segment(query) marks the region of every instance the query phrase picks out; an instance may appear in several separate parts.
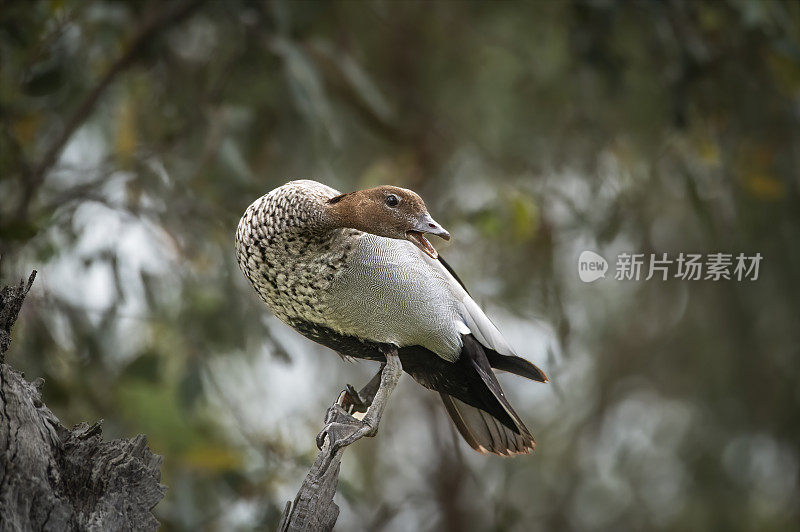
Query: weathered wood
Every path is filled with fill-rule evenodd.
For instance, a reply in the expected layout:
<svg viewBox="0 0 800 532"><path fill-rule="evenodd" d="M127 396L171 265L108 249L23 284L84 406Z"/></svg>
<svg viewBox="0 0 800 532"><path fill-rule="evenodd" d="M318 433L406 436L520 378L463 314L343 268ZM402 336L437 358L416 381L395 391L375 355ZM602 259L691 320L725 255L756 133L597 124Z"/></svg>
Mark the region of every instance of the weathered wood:
<svg viewBox="0 0 800 532"><path fill-rule="evenodd" d="M340 508L333 501L337 486L342 456L346 446L340 448L331 455L331 438L326 437L316 459L303 482L294 500L287 502L278 528L279 532L299 532L328 531L332 530L338 518ZM351 415L341 407L345 397L345 392L341 392L336 402L327 410L324 422L326 426L335 421L346 423L352 421Z"/></svg>
<svg viewBox="0 0 800 532"><path fill-rule="evenodd" d="M336 491L342 456L347 446L340 447L331 454L331 437L325 437L323 445L299 490L294 500L287 502L278 528L279 532L311 532L332 530L338 518L340 508L333 501ZM326 427L335 421L343 424L353 423L354 419L342 406L347 392L342 392L332 406L327 410L324 423Z"/></svg>
<svg viewBox="0 0 800 532"><path fill-rule="evenodd" d="M0 361L0 531L42 530L155 530L159 525L151 511L163 497L167 488L159 483L162 458L148 450L143 434L128 440L102 441L100 421L91 426L84 422L68 430L42 402L40 390L45 381L38 379L31 384L20 373ZM35 271L26 285L22 283L15 287L4 287L0 293L0 357L4 356L10 344L10 331L35 276Z"/></svg>
<svg viewBox="0 0 800 532"><path fill-rule="evenodd" d="M333 500L337 488L341 459L345 447L341 448L331 457L330 452L330 443L326 442L316 459L293 501L287 501L278 530L282 532L296 532L327 531L332 530L338 518L339 508Z"/></svg>
<svg viewBox="0 0 800 532"><path fill-rule="evenodd" d="M387 361L369 383L357 392L349 385L326 412L325 429L317 437L317 443L321 449L294 500L286 503L278 530L282 532L311 532L332 530L338 518L339 508L333 501L337 486L342 455L347 446L364 436L375 436L381 416L390 395L402 373L402 368L396 349L385 353ZM357 410L364 413L363 421L355 418L352 413Z"/></svg>
<svg viewBox="0 0 800 532"><path fill-rule="evenodd" d="M16 286L9 286L3 287L0 291L0 363L4 362L5 354L10 347L11 339L10 331L16 321L25 297L30 289L36 276L35 269L30 275L26 285L22 281Z"/></svg>

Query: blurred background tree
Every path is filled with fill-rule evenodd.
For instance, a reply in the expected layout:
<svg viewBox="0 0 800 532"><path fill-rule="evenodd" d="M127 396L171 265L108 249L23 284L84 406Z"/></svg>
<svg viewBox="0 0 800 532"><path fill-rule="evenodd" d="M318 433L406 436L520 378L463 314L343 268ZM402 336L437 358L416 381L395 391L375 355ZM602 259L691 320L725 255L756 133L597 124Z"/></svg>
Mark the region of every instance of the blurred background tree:
<svg viewBox="0 0 800 532"><path fill-rule="evenodd" d="M333 353L304 340L271 317L237 270L232 245L237 219L253 199L294 177L314 177L344 191L387 182L416 189L455 239L441 250L520 353L544 368L554 381L544 386L503 375L504 386L540 442L536 455L507 460L477 455L457 440L436 397L405 378L395 392L378 438L360 442L347 454L339 494L341 530L550 530L669 529L788 530L799 523L800 278L800 3L762 0L633 2L585 1L474 3L365 2L21 1L0 1L0 271L4 285L38 268L41 275L23 310L8 362L45 381L45 400L66 424L104 417L107 438L146 433L154 451L164 455L164 482L171 489L156 511L166 530L273 528L314 456L313 440L326 407L346 382L362 385L374 369L368 363L344 364ZM612 261L618 253L741 252L764 256L758 281L578 281L576 259L583 249L593 249Z"/></svg>

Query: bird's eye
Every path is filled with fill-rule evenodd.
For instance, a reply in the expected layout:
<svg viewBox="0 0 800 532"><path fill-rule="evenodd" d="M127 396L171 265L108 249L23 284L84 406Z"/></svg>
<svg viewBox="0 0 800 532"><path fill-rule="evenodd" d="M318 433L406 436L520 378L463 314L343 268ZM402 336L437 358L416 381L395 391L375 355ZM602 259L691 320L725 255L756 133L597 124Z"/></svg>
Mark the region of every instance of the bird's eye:
<svg viewBox="0 0 800 532"><path fill-rule="evenodd" d="M387 206L391 207L395 207L399 204L399 200L396 195L391 194L386 197L386 198L385 202Z"/></svg>

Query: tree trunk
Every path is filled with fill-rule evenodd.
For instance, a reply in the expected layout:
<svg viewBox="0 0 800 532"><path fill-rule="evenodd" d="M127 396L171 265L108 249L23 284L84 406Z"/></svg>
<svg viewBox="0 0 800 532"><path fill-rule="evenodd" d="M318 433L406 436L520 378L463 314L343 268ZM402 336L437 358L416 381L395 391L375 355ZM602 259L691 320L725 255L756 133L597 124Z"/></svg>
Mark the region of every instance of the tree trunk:
<svg viewBox="0 0 800 532"><path fill-rule="evenodd" d="M151 511L163 497L167 487L160 484L160 469L162 458L149 450L143 435L127 440L102 441L100 421L91 426L84 422L68 430L42 402L40 390L44 382L42 378L30 383L21 374L4 363L4 356L10 344L10 332L35 275L33 271L26 286L22 281L15 287L4 287L0 293L0 531L39 530L153 530L160 526Z"/></svg>

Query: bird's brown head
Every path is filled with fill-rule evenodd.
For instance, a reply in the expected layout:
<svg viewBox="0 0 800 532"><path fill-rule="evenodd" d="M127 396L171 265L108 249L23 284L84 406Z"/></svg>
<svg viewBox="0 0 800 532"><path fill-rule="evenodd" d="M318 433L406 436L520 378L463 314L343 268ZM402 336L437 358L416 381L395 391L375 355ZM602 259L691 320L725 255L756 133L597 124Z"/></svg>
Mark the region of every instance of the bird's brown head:
<svg viewBox="0 0 800 532"><path fill-rule="evenodd" d="M328 200L326 206L328 217L335 226L352 228L379 236L410 241L428 255L435 259L439 256L433 247L423 235L427 233L436 235L446 240L450 238L449 233L433 220L428 212L424 202L417 194L410 190L392 186L381 186L339 195Z"/></svg>

